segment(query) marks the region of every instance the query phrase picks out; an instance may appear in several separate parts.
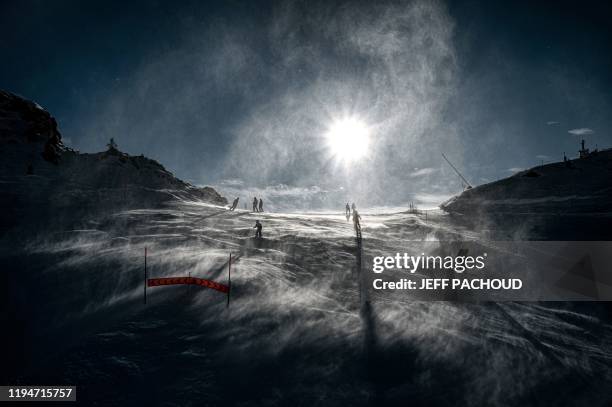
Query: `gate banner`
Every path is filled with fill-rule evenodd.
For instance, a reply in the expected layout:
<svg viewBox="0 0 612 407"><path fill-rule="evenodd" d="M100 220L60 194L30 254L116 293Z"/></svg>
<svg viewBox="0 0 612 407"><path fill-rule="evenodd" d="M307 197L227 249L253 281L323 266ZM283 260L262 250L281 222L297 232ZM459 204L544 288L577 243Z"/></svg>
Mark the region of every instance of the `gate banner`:
<svg viewBox="0 0 612 407"><path fill-rule="evenodd" d="M200 278L190 277L169 277L167 278L153 278L147 280L147 286L150 287L170 285L196 285L204 287L209 288L225 293L229 293L229 286L212 281Z"/></svg>

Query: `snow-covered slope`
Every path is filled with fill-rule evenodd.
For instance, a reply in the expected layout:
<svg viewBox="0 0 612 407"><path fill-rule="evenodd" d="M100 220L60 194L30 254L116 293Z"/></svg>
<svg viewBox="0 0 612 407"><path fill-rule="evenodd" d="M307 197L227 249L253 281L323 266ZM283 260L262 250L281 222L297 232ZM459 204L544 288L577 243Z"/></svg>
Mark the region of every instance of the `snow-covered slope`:
<svg viewBox="0 0 612 407"><path fill-rule="evenodd" d="M19 230L0 235L0 285L4 290L0 313L7 329L0 342L6 351L0 367L0 382L14 384L66 383L77 385L82 405L238 405L242 406L325 405L335 406L404 405L452 406L511 405L555 405L604 406L612 399L612 328L605 303L474 303L414 301L400 293L371 293L369 307L361 307L354 229L340 207L338 213L251 213L244 210L229 211L212 204L172 198L164 207L143 209L148 198L157 207L161 199L176 196L194 197L196 193L153 161L112 151L98 154L78 154L64 147L49 114L30 104L35 121L21 119L17 113L0 115L2 205L11 210ZM421 241L484 240L475 232L454 226L440 210L423 215L362 210L364 270L368 270L373 256L416 251ZM233 254L231 306L220 292L183 286L151 288L143 305L144 253L147 248L148 277L191 276L227 283L229 253ZM24 232L22 224L60 217L87 220L86 226ZM264 224L263 239L252 239L255 219ZM24 175L30 163L33 175ZM74 211L88 211L84 218ZM113 205L129 207L115 211ZM47 144L45 159L40 156Z"/></svg>
<svg viewBox="0 0 612 407"><path fill-rule="evenodd" d="M441 208L448 212L470 215L475 214L507 213L512 214L600 214L612 212L612 148L592 154L585 158L571 160L567 163L560 162L532 168L518 173L510 177L470 189L442 204Z"/></svg>
<svg viewBox="0 0 612 407"><path fill-rule="evenodd" d="M0 91L0 191L2 195L0 225L21 225L30 221L45 223L52 218L57 221L65 217L74 220L82 217L76 215L92 212L115 210L122 208L139 208L156 207L174 199L201 201L223 205L228 202L212 188L198 188L175 177L156 161L142 156L131 156L113 148L107 151L93 154L82 154L63 145L56 121L49 113L36 104L8 92Z"/></svg>
<svg viewBox="0 0 612 407"><path fill-rule="evenodd" d="M5 244L5 272L10 314L6 371L21 383L70 383L78 386L80 404L89 405L181 405L276 406L293 405L356 406L384 405L471 406L494 405L550 405L603 406L612 398L612 327L605 315L605 303L570 304L550 303L471 303L414 301L404 293L372 293L369 316L360 309L354 230L341 213L300 214L232 212L211 205L178 202L161 209L123 211L100 219L88 228L41 236L27 245ZM475 238L447 223L445 214L434 214L427 219L411 214L374 214L362 211L364 265L372 256L416 250L421 240ZM148 249L149 277L195 276L227 283L229 252L233 254L231 303L228 309L225 295L215 291L183 286L149 288L147 305L143 304L144 247ZM264 223L264 240L252 239L255 219Z"/></svg>

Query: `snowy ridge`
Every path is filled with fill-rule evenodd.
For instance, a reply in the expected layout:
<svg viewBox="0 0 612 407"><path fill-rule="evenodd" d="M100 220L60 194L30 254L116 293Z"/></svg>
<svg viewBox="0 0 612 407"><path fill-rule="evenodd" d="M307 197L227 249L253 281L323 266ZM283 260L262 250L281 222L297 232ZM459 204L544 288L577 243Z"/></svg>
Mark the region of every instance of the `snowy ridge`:
<svg viewBox="0 0 612 407"><path fill-rule="evenodd" d="M467 215L499 213L571 214L605 214L611 212L612 204L612 149L607 149L591 154L585 158L576 159L535 167L518 173L510 177L467 190L440 205L441 209L450 213Z"/></svg>
<svg viewBox="0 0 612 407"><path fill-rule="evenodd" d="M77 219L81 215L101 211L108 212L123 208L156 207L175 200L208 202L224 206L228 202L211 187L199 188L177 178L156 161L142 156L131 156L114 148L99 153L83 154L64 146L54 118L38 105L8 92L0 91L0 192L4 198L1 204L0 225L21 225L29 220L36 224L46 223L52 219L59 220L63 218Z"/></svg>

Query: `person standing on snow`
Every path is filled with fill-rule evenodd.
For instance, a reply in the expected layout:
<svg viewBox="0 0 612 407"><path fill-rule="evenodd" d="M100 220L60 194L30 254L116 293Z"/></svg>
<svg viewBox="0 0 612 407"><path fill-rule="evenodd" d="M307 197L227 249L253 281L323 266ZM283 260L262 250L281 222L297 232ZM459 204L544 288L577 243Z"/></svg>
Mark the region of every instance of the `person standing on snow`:
<svg viewBox="0 0 612 407"><path fill-rule="evenodd" d="M356 230L360 230L360 220L361 218L357 211L358 210L353 210L353 218L354 226Z"/></svg>
<svg viewBox="0 0 612 407"><path fill-rule="evenodd" d="M256 197L254 197L253 202L253 212L258 212L258 201Z"/></svg>
<svg viewBox="0 0 612 407"><path fill-rule="evenodd" d="M261 197L259 200L259 212L263 212L263 201Z"/></svg>
<svg viewBox="0 0 612 407"><path fill-rule="evenodd" d="M351 210L348 202L347 201L345 209L345 213L347 220L347 222L350 218L351 214Z"/></svg>
<svg viewBox="0 0 612 407"><path fill-rule="evenodd" d="M230 211L231 211L235 210L237 206L239 201L239 197L236 197L232 204L231 208L230 206Z"/></svg>
<svg viewBox="0 0 612 407"><path fill-rule="evenodd" d="M255 234L255 238L262 238L262 225L259 220L256 220L255 226L252 228L256 228L257 229Z"/></svg>

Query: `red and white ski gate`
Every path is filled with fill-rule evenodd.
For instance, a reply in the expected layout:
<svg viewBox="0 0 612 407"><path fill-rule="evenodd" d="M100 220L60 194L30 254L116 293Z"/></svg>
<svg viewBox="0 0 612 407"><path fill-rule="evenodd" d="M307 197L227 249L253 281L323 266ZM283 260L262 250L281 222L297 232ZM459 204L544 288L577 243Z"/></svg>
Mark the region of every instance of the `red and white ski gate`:
<svg viewBox="0 0 612 407"><path fill-rule="evenodd" d="M223 293L229 293L229 286L209 280L200 278L190 277L170 277L166 278L153 278L147 280L147 287L151 287L169 285L196 285L204 287L213 289L219 291Z"/></svg>
<svg viewBox="0 0 612 407"><path fill-rule="evenodd" d="M232 256L230 252L228 267L228 285L206 279L193 277L190 276L154 278L148 278L147 273L147 250L145 247L145 277L144 298L144 302L146 305L146 291L147 287L154 287L172 285L194 285L212 289L223 293L227 294L227 305L228 307L230 302L231 280L231 268Z"/></svg>

